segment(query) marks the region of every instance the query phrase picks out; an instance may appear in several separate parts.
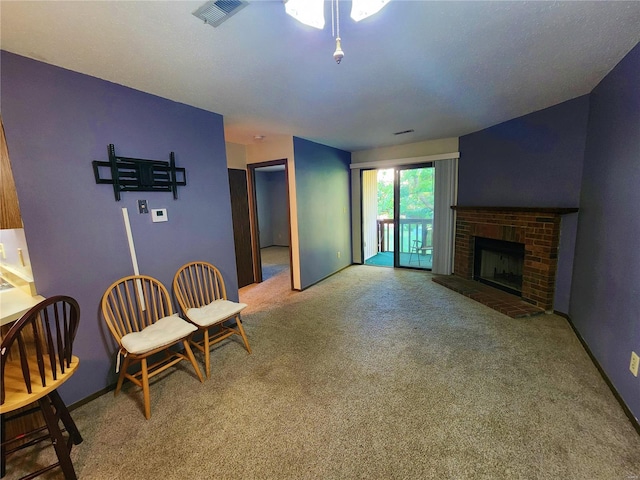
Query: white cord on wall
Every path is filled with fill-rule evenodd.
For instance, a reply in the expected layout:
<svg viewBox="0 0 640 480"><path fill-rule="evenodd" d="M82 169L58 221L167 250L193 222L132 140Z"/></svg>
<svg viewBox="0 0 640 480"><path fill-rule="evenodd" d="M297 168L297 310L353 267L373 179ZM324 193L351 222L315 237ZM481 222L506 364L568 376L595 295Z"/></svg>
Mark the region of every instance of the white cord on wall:
<svg viewBox="0 0 640 480"><path fill-rule="evenodd" d="M139 270L135 247L131 229L129 217L127 208L123 206L122 210L126 233L129 246L130 253L133 269L135 275L139 275ZM145 304L143 292L141 283L138 279L137 284L138 292L140 304L143 311L146 309Z"/></svg>

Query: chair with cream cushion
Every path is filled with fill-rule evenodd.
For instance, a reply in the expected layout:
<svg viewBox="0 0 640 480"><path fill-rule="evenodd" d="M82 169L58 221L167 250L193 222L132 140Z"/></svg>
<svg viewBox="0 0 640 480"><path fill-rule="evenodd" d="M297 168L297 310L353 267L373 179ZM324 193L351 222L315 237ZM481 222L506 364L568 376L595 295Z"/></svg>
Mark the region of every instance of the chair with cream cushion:
<svg viewBox="0 0 640 480"><path fill-rule="evenodd" d="M210 350L211 346L233 335L237 335L241 337L247 352L252 353L240 317L240 313L247 305L243 303L234 302L227 299L226 289L223 278L219 270L212 264L200 261L196 261L183 265L174 276L173 287L178 302L187 319L191 321L203 334L203 341L192 341L193 345L204 353L206 376L210 378ZM224 323L235 319L236 328Z"/></svg>
<svg viewBox="0 0 640 480"><path fill-rule="evenodd" d="M155 278L143 275L133 275L121 279L113 283L106 291L102 299L102 312L109 329L119 345L118 366L121 354L125 357L120 369L115 394L119 393L125 378L143 388L145 418L150 419L150 402L149 379L183 360L188 360L192 365L200 381L203 379L189 344L190 337L198 328L174 314L169 294L165 286ZM150 365L147 361L148 357L160 352L164 353L164 358ZM128 369L136 363L141 363L140 371L133 374L128 373ZM178 344L182 344L185 353L170 348Z"/></svg>

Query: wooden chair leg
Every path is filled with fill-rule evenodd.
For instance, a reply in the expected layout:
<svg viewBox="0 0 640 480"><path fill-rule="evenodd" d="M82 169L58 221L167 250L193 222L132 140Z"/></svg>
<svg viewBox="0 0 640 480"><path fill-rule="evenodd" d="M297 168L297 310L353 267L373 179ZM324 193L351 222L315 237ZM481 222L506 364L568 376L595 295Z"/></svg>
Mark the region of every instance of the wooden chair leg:
<svg viewBox="0 0 640 480"><path fill-rule="evenodd" d="M83 441L82 437L73 419L70 414L66 405L63 401L56 389L55 390L49 394L49 395L58 415L62 421L66 429L69 434L73 444L78 445Z"/></svg>
<svg viewBox="0 0 640 480"><path fill-rule="evenodd" d="M239 314L236 318L236 320L237 326L243 340L246 348L249 354L253 353L252 352L248 342Z"/></svg>
<svg viewBox="0 0 640 480"><path fill-rule="evenodd" d="M186 354L194 368L195 371L201 383L205 381L204 380L202 376L199 368L197 364L194 356L189 344L189 340L185 339L183 342Z"/></svg>
<svg viewBox="0 0 640 480"><path fill-rule="evenodd" d="M54 447L57 455L60 466L64 474L65 480L77 480L74 468L70 457L70 453L59 426L58 418L54 412L49 397L46 396L38 400Z"/></svg>
<svg viewBox="0 0 640 480"><path fill-rule="evenodd" d="M128 356L125 356L124 360L120 368L119 376L114 394L114 396L117 396L121 389L124 381L126 372L128 368L129 364L130 361ZM117 354L120 355L120 353Z"/></svg>
<svg viewBox="0 0 640 480"><path fill-rule="evenodd" d="M0 477L4 477L6 473L6 448L5 444L6 438L6 433L5 416L0 414L0 434L1 440L0 438L1 443L0 448Z"/></svg>
<svg viewBox="0 0 640 480"><path fill-rule="evenodd" d="M204 347L205 365L206 377L210 379L210 350L209 333L208 329L204 329Z"/></svg>
<svg viewBox="0 0 640 480"><path fill-rule="evenodd" d="M143 358L141 361L141 380L143 391L144 410L144 414L146 419L150 419L151 414L150 411L150 401L149 380L147 363L147 359Z"/></svg>

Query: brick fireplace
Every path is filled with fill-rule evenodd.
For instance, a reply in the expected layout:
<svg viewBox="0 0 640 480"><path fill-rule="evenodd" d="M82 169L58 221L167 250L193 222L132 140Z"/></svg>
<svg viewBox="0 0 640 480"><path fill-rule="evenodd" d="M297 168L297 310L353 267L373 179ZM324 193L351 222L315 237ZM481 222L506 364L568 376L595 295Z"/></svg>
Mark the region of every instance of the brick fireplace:
<svg viewBox="0 0 640 480"><path fill-rule="evenodd" d="M454 206L457 215L456 225L454 275L467 279L473 279L475 237L519 243L524 245L524 260L522 268L522 300L548 311L552 311L560 234L560 223L562 214L577 212L577 208L534 208L512 207L474 207Z"/></svg>

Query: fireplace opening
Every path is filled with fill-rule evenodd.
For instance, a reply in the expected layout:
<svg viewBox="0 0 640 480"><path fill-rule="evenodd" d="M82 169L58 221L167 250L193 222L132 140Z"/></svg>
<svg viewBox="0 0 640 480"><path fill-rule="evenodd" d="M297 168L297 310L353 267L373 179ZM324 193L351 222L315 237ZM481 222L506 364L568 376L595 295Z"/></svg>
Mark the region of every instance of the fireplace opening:
<svg viewBox="0 0 640 480"><path fill-rule="evenodd" d="M515 295L522 296L522 287L524 256L524 244L480 237L475 237L474 248L474 258L473 279Z"/></svg>

